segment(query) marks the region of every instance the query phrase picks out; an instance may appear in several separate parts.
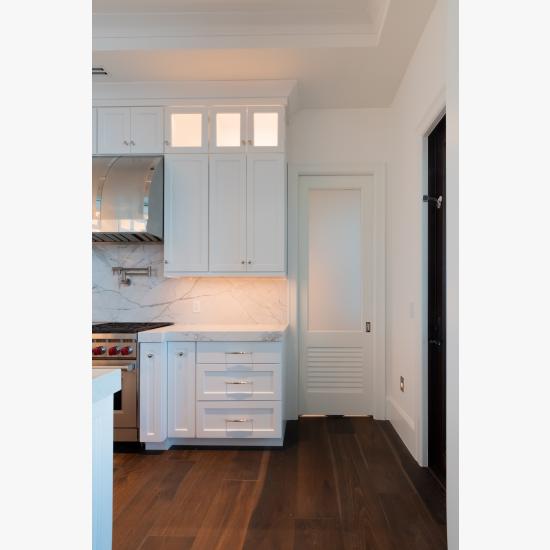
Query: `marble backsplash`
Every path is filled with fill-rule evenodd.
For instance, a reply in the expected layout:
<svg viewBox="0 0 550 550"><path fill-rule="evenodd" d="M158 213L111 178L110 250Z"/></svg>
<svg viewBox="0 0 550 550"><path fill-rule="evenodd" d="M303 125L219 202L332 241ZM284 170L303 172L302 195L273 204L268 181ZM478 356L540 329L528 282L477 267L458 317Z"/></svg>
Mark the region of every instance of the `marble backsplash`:
<svg viewBox="0 0 550 550"><path fill-rule="evenodd" d="M288 301L287 280L283 278L228 278L224 277L168 278L163 277L163 246L159 244L138 245L94 244L92 253L93 275L93 321L168 321L193 324L275 324L286 323L288 318ZM117 274L112 274L112 267L146 267L152 265L153 276L130 276L131 286L119 285ZM193 312L193 302L200 301L200 313Z"/></svg>

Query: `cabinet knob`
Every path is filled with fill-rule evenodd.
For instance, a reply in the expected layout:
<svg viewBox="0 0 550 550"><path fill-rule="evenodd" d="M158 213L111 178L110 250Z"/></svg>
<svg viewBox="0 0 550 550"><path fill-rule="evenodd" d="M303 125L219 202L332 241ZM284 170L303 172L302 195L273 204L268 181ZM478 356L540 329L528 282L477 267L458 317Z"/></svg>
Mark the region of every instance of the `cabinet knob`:
<svg viewBox="0 0 550 550"><path fill-rule="evenodd" d="M129 144L130 143L126 140L124 140L123 143L128 146Z"/></svg>
<svg viewBox="0 0 550 550"><path fill-rule="evenodd" d="M167 140L166 141L165 139L164 144L168 146L170 145L170 142Z"/></svg>
<svg viewBox="0 0 550 550"><path fill-rule="evenodd" d="M249 265L253 263L252 262L251 260L248 260L248 263Z"/></svg>
<svg viewBox="0 0 550 550"><path fill-rule="evenodd" d="M130 144L133 146L135 146L135 142L132 140L131 139Z"/></svg>
<svg viewBox="0 0 550 550"><path fill-rule="evenodd" d="M168 264L168 260L165 259L164 262L166 264Z"/></svg>
<svg viewBox="0 0 550 550"><path fill-rule="evenodd" d="M153 354L151 353L147 353L147 357L150 358L154 357L153 356Z"/></svg>
<svg viewBox="0 0 550 550"><path fill-rule="evenodd" d="M245 260L242 260L241 263L243 265L246 263Z"/></svg>
<svg viewBox="0 0 550 550"><path fill-rule="evenodd" d="M244 140L241 140L241 145L243 145L243 147L246 143L246 140L242 139Z"/></svg>
<svg viewBox="0 0 550 550"><path fill-rule="evenodd" d="M248 141L248 144L252 146L253 144L252 140L250 138Z"/></svg>
<svg viewBox="0 0 550 550"><path fill-rule="evenodd" d="M186 355L186 353L182 351L181 351L177 353L178 357L184 357L182 356Z"/></svg>

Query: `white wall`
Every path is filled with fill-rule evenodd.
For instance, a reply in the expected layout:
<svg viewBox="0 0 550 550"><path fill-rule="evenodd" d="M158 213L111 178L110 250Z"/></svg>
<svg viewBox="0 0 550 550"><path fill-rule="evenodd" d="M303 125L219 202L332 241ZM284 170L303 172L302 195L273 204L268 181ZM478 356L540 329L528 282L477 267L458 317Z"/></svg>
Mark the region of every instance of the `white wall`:
<svg viewBox="0 0 550 550"><path fill-rule="evenodd" d="M421 464L425 464L423 436L421 425L425 395L422 380L425 366L423 357L424 325L424 266L426 262L424 246L424 225L425 207L421 200L425 187L424 164L424 135L444 107L446 78L446 19L445 0L438 0L401 83L391 108L390 158L388 167L387 298L387 412L390 420L412 454ZM399 377L405 377L405 392L400 392Z"/></svg>
<svg viewBox="0 0 550 550"><path fill-rule="evenodd" d="M385 162L387 158L387 143L389 128L389 109L304 109L293 115L287 130L288 162L295 164L342 163L364 163Z"/></svg>

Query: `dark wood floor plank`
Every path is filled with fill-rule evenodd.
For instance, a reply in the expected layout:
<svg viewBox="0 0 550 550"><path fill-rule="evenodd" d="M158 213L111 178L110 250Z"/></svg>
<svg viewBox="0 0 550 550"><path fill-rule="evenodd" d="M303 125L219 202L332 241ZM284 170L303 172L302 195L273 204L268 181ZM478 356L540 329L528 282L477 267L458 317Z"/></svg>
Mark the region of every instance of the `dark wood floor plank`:
<svg viewBox="0 0 550 550"><path fill-rule="evenodd" d="M288 422L285 440L285 448L270 451L265 477L257 503L248 525L247 535L243 546L244 550L292 550L294 546L294 540L297 480L298 452L298 422Z"/></svg>
<svg viewBox="0 0 550 550"><path fill-rule="evenodd" d="M159 536L149 536L145 539L143 545L137 550L191 550L194 540L193 538L185 537Z"/></svg>
<svg viewBox="0 0 550 550"><path fill-rule="evenodd" d="M368 418L311 418L288 423L285 449L176 449L160 453L114 453L114 527L113 550L242 550L306 550L313 548L336 550L442 550L446 548L444 498L430 484L430 474L416 464L389 424Z"/></svg>
<svg viewBox="0 0 550 550"><path fill-rule="evenodd" d="M301 519L326 518L339 518L338 502L334 497L336 493L336 487L332 465L327 427L325 420L320 418L306 418L299 422L298 462L297 495L296 516Z"/></svg>
<svg viewBox="0 0 550 550"><path fill-rule="evenodd" d="M344 543L340 521L336 519L326 518L321 519L299 519L295 520L295 529L294 548L297 550L311 550L315 549L324 550L335 550L345 548Z"/></svg>

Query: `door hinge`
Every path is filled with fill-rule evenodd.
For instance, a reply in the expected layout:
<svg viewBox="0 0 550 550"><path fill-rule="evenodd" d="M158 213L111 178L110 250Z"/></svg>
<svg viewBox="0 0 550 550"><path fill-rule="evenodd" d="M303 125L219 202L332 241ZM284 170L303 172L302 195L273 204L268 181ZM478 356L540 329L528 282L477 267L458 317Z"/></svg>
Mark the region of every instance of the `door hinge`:
<svg viewBox="0 0 550 550"><path fill-rule="evenodd" d="M369 333L371 332L371 322L366 322L366 332Z"/></svg>

